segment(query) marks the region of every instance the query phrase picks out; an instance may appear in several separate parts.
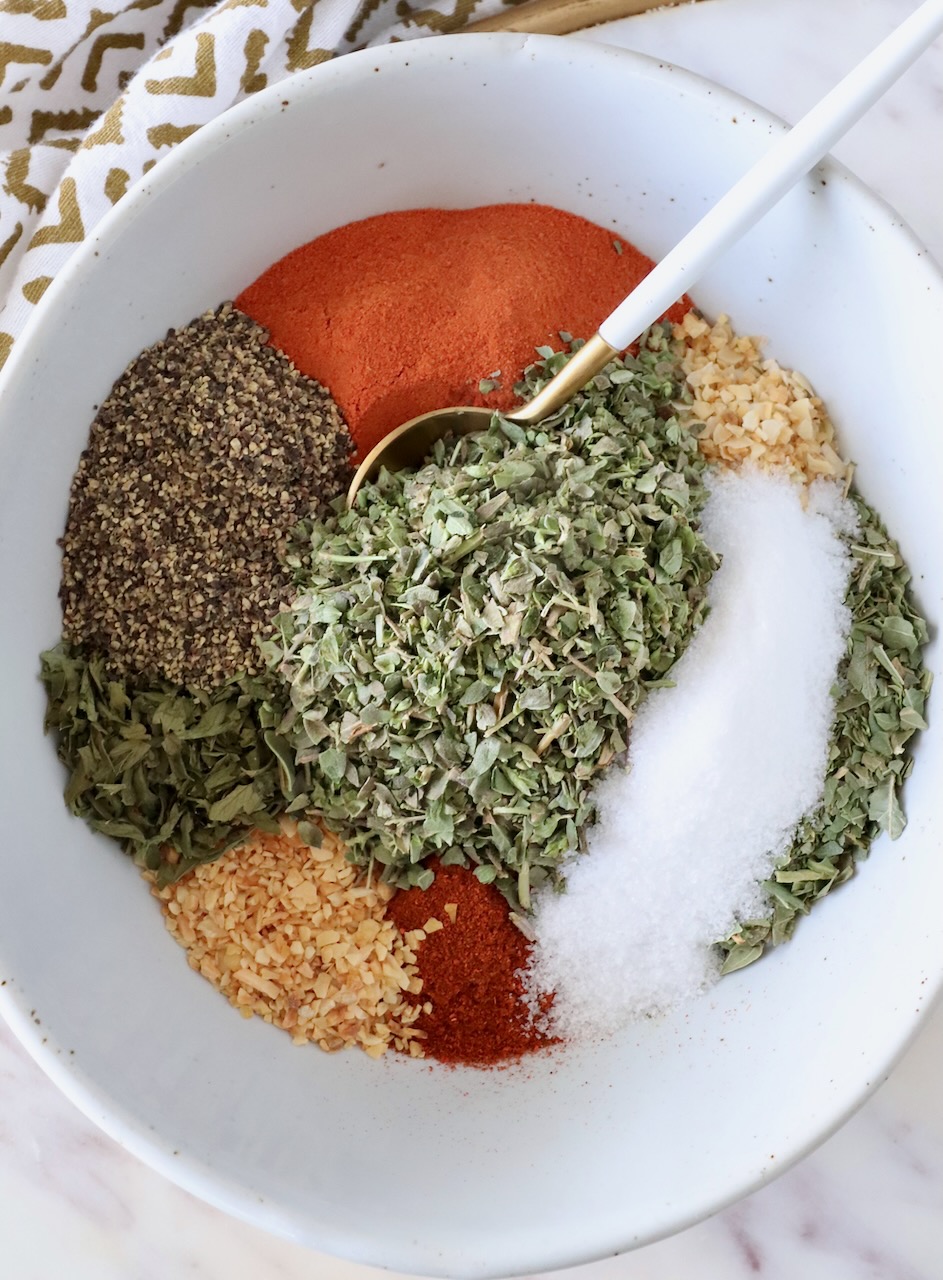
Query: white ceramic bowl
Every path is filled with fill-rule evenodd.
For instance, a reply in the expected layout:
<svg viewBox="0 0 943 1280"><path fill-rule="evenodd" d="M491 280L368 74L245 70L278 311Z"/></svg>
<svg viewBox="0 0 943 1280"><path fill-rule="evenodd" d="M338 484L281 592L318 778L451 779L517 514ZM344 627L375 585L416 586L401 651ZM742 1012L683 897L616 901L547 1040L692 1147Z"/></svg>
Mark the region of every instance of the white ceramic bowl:
<svg viewBox="0 0 943 1280"><path fill-rule="evenodd" d="M941 983L940 731L927 733L905 796L911 824L897 845L881 840L859 878L819 907L790 944L673 1017L640 1025L604 1044L528 1062L521 1070L483 1073L300 1049L259 1021L245 1022L187 966L129 861L66 814L52 742L44 739L36 654L59 634L57 547L71 477L95 407L130 358L165 331L235 293L287 250L335 226L385 210L537 199L610 224L657 259L783 127L746 102L689 74L629 53L546 37L459 36L353 54L252 98L186 143L125 198L54 284L7 369L0 404L0 580L5 613L0 654L3 841L0 845L0 988L4 1013L41 1065L94 1121L157 1169L222 1208L320 1249L406 1271L475 1277L564 1266L635 1246L685 1226L771 1178L835 1128L887 1074ZM938 430L941 277L893 214L838 167L817 170L698 286L695 297L707 312L729 311L740 330L766 334L778 359L807 373L830 404L864 491L885 516L914 568L920 603L934 623L941 617L943 434Z"/></svg>

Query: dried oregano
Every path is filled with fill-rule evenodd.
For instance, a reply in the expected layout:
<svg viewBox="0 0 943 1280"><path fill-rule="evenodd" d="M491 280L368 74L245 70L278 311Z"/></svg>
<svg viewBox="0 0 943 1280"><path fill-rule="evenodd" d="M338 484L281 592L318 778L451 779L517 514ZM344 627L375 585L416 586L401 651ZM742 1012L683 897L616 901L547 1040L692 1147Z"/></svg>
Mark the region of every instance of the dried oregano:
<svg viewBox="0 0 943 1280"><path fill-rule="evenodd" d="M271 662L289 682L294 719L286 732L312 777L311 804L343 835L356 862L375 864L396 885L427 885L433 873L422 865L433 852L446 863L475 864L478 876L527 908L531 889L546 878L557 881L560 863L592 816L589 792L597 771L625 750L628 726L645 690L665 682L705 612L705 588L717 561L697 532L705 465L693 436L675 417L671 403L682 395L678 366L658 328L638 358L613 362L583 394L535 430L496 417L486 433L438 444L429 463L417 472L388 473L362 490L354 510L305 526L293 563L301 593L279 620L279 634L267 647ZM568 358L544 348L520 391L531 396Z"/></svg>
<svg viewBox="0 0 943 1280"><path fill-rule="evenodd" d="M845 600L852 613L852 626L835 687L835 717L829 752L823 804L800 824L784 861L764 885L770 897L771 913L767 919L746 922L720 945L726 954L722 971L729 972L756 961L767 947L791 937L798 919L835 886L850 878L881 830L896 840L906 824L899 798L901 786L913 766L906 746L914 733L926 727L924 712L932 676L921 662L921 648L927 641L927 625L916 611L908 591L910 574L875 511L858 494L851 494L861 527L848 541L854 564Z"/></svg>

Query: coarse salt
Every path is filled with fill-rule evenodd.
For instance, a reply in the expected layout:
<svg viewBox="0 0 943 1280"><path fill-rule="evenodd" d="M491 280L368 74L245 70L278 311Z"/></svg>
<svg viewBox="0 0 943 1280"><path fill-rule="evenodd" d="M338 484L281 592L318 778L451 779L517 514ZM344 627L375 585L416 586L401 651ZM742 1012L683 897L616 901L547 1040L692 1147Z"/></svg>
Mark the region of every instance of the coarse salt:
<svg viewBox="0 0 943 1280"><path fill-rule="evenodd" d="M570 864L566 894L543 893L537 898L535 946L527 979L532 1000L553 990L552 1031L566 1037L604 1033L635 1017L663 1012L696 994L719 975L714 945L743 920L770 912L760 881L768 876L800 819L821 801L833 707L830 693L851 620L843 602L851 563L840 534L854 528L854 513L835 482L821 480L806 489L780 474L748 470L715 474L703 520L704 536L724 558L709 587L711 611L672 674L676 686L653 691L632 725L628 768L612 769L597 789L598 820L588 834L587 852Z"/></svg>

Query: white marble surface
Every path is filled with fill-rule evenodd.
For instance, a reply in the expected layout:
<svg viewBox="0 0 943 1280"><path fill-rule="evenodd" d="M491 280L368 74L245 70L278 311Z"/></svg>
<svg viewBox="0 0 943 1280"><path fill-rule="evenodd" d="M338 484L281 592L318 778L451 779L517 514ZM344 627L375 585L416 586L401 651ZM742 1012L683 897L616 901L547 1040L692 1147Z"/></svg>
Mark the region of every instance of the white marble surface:
<svg viewBox="0 0 943 1280"><path fill-rule="evenodd" d="M644 1250L565 1273L577 1280L796 1280L941 1280L943 1276L943 1106L938 1085L943 1065L943 1012L940 1008L883 1089L841 1131L809 1158L770 1186L706 1223ZM0 1025L0 1275L6 1280L286 1280L369 1280L374 1271L315 1254L222 1216L151 1172L101 1134L63 1099ZM695 5L648 14L599 29L594 37L654 54L704 73L793 120L914 6L914 0L703 0ZM943 258L943 45L939 41L836 150L838 156L898 208L939 260Z"/></svg>

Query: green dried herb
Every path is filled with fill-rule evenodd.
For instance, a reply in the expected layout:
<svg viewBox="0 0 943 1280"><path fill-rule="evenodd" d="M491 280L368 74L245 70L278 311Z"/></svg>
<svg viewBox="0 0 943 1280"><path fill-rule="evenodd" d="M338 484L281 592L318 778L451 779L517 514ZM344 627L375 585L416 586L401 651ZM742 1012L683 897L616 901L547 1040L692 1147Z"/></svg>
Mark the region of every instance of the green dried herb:
<svg viewBox="0 0 943 1280"><path fill-rule="evenodd" d="M385 474L361 491L354 511L305 525L292 559L302 594L280 617L278 636L266 645L270 661L290 683L294 719L289 731L299 765L311 765L314 805L345 839L354 862L379 864L385 878L401 887L424 883L432 875L421 864L434 853L447 864L476 864L478 879L494 882L514 904L528 909L531 891L547 879L558 882L560 863L592 816L589 792L596 772L625 751L628 725L645 690L665 682L705 612L705 587L718 562L697 532L705 465L694 438L676 418L671 404L683 394L679 368L659 327L636 360L614 361L586 392L538 429L527 429L496 416L488 432L439 444L419 473ZM519 391L530 396L566 362L567 354L546 348Z"/></svg>
<svg viewBox="0 0 943 1280"><path fill-rule="evenodd" d="M858 494L851 494L861 526L857 537L848 541L855 562L845 600L852 613L852 625L835 688L835 717L829 751L823 804L798 828L786 859L764 886L770 895L771 913L767 919L746 922L720 945L725 954L722 971L726 974L758 959L767 946L776 945L792 936L798 919L835 886L849 879L881 830L895 840L905 827L905 816L899 800L901 788L913 765L907 747L914 733L927 727L924 714L932 676L922 665L920 652L927 639L927 625L916 611L907 590L911 575L874 510Z"/></svg>
<svg viewBox="0 0 943 1280"><path fill-rule="evenodd" d="M194 691L166 682L108 678L102 657L87 657L82 650L62 643L41 655L42 677L48 695L46 729L56 732L58 755L70 773L64 795L69 808L97 831L117 839L138 864L157 872L160 884L172 881L199 863L210 861L242 841L248 829L277 830L276 817L289 810L298 814L308 807L305 791L307 771L297 769L292 748L278 730L285 711L284 694L271 679L242 677L210 692Z"/></svg>

